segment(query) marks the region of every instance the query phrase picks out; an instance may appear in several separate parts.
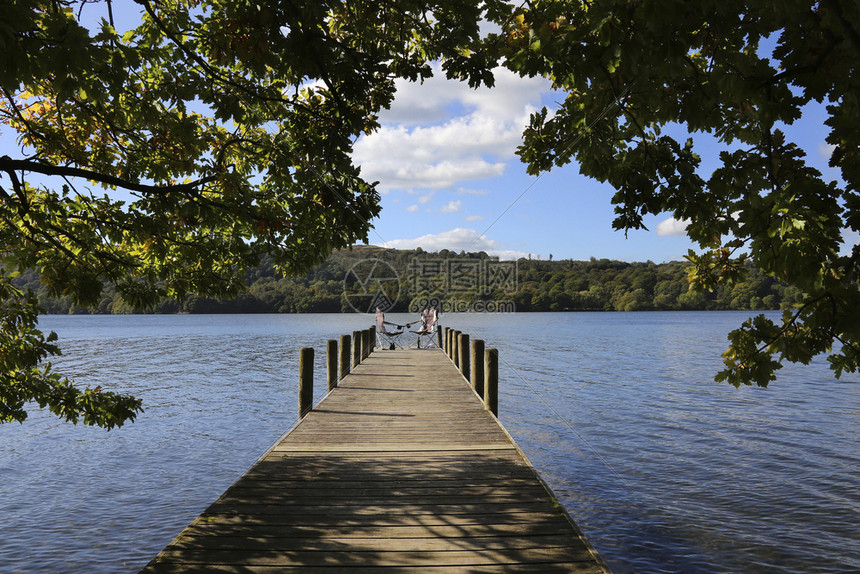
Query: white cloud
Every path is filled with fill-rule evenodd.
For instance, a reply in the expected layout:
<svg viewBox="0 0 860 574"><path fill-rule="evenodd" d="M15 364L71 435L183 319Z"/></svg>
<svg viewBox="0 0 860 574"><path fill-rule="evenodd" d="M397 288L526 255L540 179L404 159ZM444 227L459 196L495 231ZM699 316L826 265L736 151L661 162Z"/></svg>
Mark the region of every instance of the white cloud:
<svg viewBox="0 0 860 574"><path fill-rule="evenodd" d="M413 213L418 211L419 210L419 206L416 204L415 204L408 206L406 209L407 212Z"/></svg>
<svg viewBox="0 0 860 574"><path fill-rule="evenodd" d="M490 255L498 256L503 260L513 260L523 257L528 257L527 253L511 250L500 249L499 241L492 240L472 229L462 228L457 228L436 234L430 234L410 239L399 239L385 242L384 247L398 249L412 249L419 247L427 251L434 252L444 249L457 252L463 251L472 252L484 251Z"/></svg>
<svg viewBox="0 0 860 574"><path fill-rule="evenodd" d="M503 175L506 163L513 158L529 115L540 103L541 93L549 89L549 83L542 79L522 78L504 69L496 69L496 88L472 89L462 82L446 80L438 65L434 69L435 76L421 84L398 81L398 92L391 109L383 112L380 117L382 126L378 132L362 138L355 144L353 157L362 167L362 174L368 181L380 181L379 191L451 188L463 182ZM475 193L464 189L461 193Z"/></svg>
<svg viewBox="0 0 860 574"><path fill-rule="evenodd" d="M495 69L495 87L472 89L464 82L446 79L440 65L436 63L432 66L434 76L420 84L400 79L396 81L396 97L390 109L381 111L380 120L383 124L398 124L417 125L443 122L452 115L462 115L475 110L482 115L505 117L521 114L525 107L537 108L540 100L540 92L550 89L550 83L542 78L524 78L504 68Z"/></svg>
<svg viewBox="0 0 860 574"><path fill-rule="evenodd" d="M477 221L481 221L485 218L484 217L479 215L470 215L465 218L465 221L470 222Z"/></svg>
<svg viewBox="0 0 860 574"><path fill-rule="evenodd" d="M432 200L433 194L434 193L431 193L420 196L417 201L421 204L425 204L428 203Z"/></svg>
<svg viewBox="0 0 860 574"><path fill-rule="evenodd" d="M843 227L842 234L842 245L840 251L840 255L845 256L851 255L855 246L860 244L860 232L854 231Z"/></svg>
<svg viewBox="0 0 860 574"><path fill-rule="evenodd" d="M686 220L681 221L671 217L660 222L657 226L656 231L658 236L682 236L686 234L686 229L690 222Z"/></svg>
<svg viewBox="0 0 860 574"><path fill-rule="evenodd" d="M451 201L446 205L441 208L441 213L456 213L461 211L462 203L461 199L455 201Z"/></svg>
<svg viewBox="0 0 860 574"><path fill-rule="evenodd" d="M818 150L821 157L824 161L829 162L833 152L837 146L829 144L825 142L821 142L818 146Z"/></svg>

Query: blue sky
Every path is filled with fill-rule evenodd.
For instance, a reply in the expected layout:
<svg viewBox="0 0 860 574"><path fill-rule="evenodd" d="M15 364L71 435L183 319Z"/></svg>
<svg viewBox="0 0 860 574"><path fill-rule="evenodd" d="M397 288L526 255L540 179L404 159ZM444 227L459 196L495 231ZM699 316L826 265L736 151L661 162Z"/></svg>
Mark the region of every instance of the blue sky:
<svg viewBox="0 0 860 574"><path fill-rule="evenodd" d="M422 85L398 81L398 95L392 108L381 115L382 130L357 142L354 156L367 180L380 182L383 209L370 236L370 243L387 247L484 251L505 258L526 257L564 259L603 258L660 262L681 259L693 245L683 233L683 226L666 215L646 218L647 231L618 232L613 230L612 188L581 176L574 163L538 177L529 176L514 153L530 113L545 105L552 109L563 95L551 92L549 83L539 78L520 78L505 70L497 70L496 88L473 90L458 82L448 81L439 73ZM837 172L826 165L830 152L824 141L827 131L823 106L811 105L800 121L782 129L807 152L807 160L829 179L838 179ZM703 168L709 173L716 165L717 146L707 137L696 137L696 150L703 158Z"/></svg>

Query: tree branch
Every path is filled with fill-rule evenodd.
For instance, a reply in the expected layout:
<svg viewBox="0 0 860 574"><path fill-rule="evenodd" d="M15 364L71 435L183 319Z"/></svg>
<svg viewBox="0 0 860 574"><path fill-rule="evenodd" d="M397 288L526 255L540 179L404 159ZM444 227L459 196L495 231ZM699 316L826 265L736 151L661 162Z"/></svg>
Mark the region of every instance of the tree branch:
<svg viewBox="0 0 860 574"><path fill-rule="evenodd" d="M26 128L28 133L33 137L37 139L45 139L44 135L38 132L32 127L30 123L23 115L18 107L15 97L7 91L3 86L2 91L15 115L19 121L23 123Z"/></svg>
<svg viewBox="0 0 860 574"><path fill-rule="evenodd" d="M14 170L5 170L11 181L14 191L20 202L20 206L18 209L20 215L26 215L29 211L29 203L25 194L23 187ZM2 161L1 157L0 161Z"/></svg>
<svg viewBox="0 0 860 574"><path fill-rule="evenodd" d="M0 171L5 171L12 177L15 171L28 171L51 176L81 177L109 185L146 194L152 194L170 192L178 192L189 193L201 186L216 180L218 176L212 175L189 183L173 185L149 185L137 183L118 177L105 174L86 169L66 166L56 166L33 161L12 159L7 154L0 158Z"/></svg>

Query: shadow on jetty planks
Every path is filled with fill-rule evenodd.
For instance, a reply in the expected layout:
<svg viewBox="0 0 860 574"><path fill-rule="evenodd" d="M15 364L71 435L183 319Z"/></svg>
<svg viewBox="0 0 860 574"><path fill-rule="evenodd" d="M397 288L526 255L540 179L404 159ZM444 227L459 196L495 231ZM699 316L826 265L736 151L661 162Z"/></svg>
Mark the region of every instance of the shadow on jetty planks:
<svg viewBox="0 0 860 574"><path fill-rule="evenodd" d="M566 572L599 573L608 571L497 422L442 351L376 351L341 382L319 405L141 571L147 573L202 572L260 573L277 572L431 572Z"/></svg>

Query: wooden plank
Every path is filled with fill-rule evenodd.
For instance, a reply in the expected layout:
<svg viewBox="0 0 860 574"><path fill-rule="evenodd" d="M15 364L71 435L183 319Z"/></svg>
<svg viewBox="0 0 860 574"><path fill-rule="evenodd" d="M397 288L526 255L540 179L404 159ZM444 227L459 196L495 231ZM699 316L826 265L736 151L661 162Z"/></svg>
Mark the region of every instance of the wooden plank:
<svg viewBox="0 0 860 574"><path fill-rule="evenodd" d="M308 485L288 482L275 485L273 481L260 484L248 482L233 487L230 492L233 497L250 499L257 498L269 500L308 500L319 499L325 501L360 498L391 499L439 497L464 497L470 499L489 497L519 498L526 496L542 499L546 492L537 484L522 481L515 485L506 484L501 486L489 485L462 485L455 482L430 484L425 482L417 484L399 484L390 482L383 485L377 483L349 482L332 487L330 483L315 483Z"/></svg>
<svg viewBox="0 0 860 574"><path fill-rule="evenodd" d="M447 552L471 550L499 550L537 548L568 548L572 545L568 536L553 534L538 535L530 533L523 536L440 537L430 533L424 537L395 538L363 537L354 536L317 538L313 537L255 537L250 539L242 536L223 535L216 538L209 533L186 534L172 546L176 549L215 549L229 551L280 552L336 552L351 551L400 552L407 551L426 552L443 551Z"/></svg>
<svg viewBox="0 0 860 574"><path fill-rule="evenodd" d="M510 536L538 536L556 534L564 529L564 520L549 520L544 517L536 523L534 515L524 515L520 522L483 524L478 522L454 524L443 523L441 520L431 524L416 521L412 524L388 526L376 523L356 524L349 526L326 526L326 533L333 539L357 538L402 539L427 538L432 536L444 538L467 537L472 538ZM288 538L300 540L306 538L318 538L320 534L320 525L278 524L247 524L238 519L231 522L222 519L218 524L195 522L184 530L181 540L184 543L192 537L203 535L210 537L249 537L253 535L255 539Z"/></svg>
<svg viewBox="0 0 860 574"><path fill-rule="evenodd" d="M217 529L221 527L244 526L255 529L259 527L274 526L278 528L292 526L315 528L319 536L321 529L341 532L345 528L353 531L360 532L369 527L390 528L419 526L435 528L443 526L453 526L465 532L476 526L493 526L558 524L560 529L564 530L568 526L564 517L555 512L550 513L543 509L537 512L517 511L503 513L478 513L459 515L376 515L350 516L314 513L306 514L292 513L288 515L267 514L253 514L249 512L207 512L196 519L189 528L201 527Z"/></svg>
<svg viewBox="0 0 860 574"><path fill-rule="evenodd" d="M587 557L583 557L575 547L548 548L527 548L433 551L412 550L394 551L381 551L374 548L365 549L346 547L338 551L332 550L317 552L313 551L245 550L236 550L216 548L186 549L174 545L157 557L156 562L206 565L211 564L234 564L284 567L305 566L351 566L358 568L365 566L401 566L418 567L431 564L450 566L479 566L489 564L501 564L590 563Z"/></svg>
<svg viewBox="0 0 860 574"><path fill-rule="evenodd" d="M413 451L424 452L443 451L448 452L462 450L498 450L513 449L514 447L510 445L487 444L483 445L443 445L435 444L431 441L424 442L394 443L379 443L371 445L349 445L345 444L320 446L308 445L302 445L282 446L276 449L275 452L389 452L393 451L402 452L409 452Z"/></svg>
<svg viewBox="0 0 860 574"><path fill-rule="evenodd" d="M399 574L403 573L454 574L462 574L466 572L478 572L486 574L592 574L597 571L588 563L565 563L514 564L484 564L473 568L458 566L423 565L419 568L405 567L363 566L359 569L352 565L343 567L338 565L312 566L306 565L290 567L286 566L235 565L223 564L205 564L205 572L219 574L314 574L318 573L331 574L352 574L357 571L363 574ZM184 574L201 572L201 566L194 564L166 563L154 563L146 570L155 574Z"/></svg>
<svg viewBox="0 0 860 574"><path fill-rule="evenodd" d="M383 572L608 572L604 565L507 435L442 351L378 351L352 370L325 399L167 547L142 571L147 573L204 571L219 572Z"/></svg>

